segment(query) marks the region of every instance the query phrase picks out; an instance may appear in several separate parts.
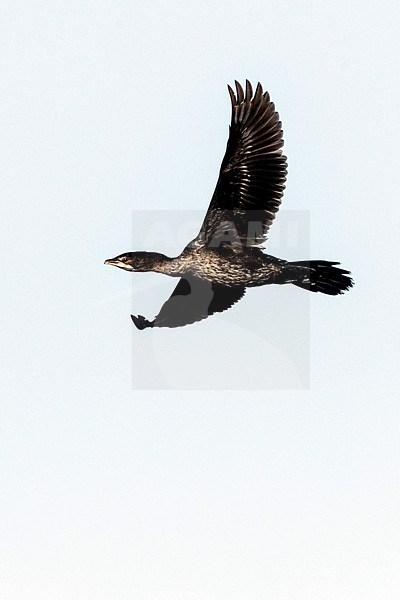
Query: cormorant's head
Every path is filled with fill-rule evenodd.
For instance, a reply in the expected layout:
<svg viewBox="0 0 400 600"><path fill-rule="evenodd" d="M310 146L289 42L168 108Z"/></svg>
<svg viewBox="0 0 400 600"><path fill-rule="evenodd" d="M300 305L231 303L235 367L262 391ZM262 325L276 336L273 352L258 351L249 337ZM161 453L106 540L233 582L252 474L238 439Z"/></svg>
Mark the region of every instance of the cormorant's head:
<svg viewBox="0 0 400 600"><path fill-rule="evenodd" d="M143 252L140 251L136 252L130 252L119 255L114 258L105 260L104 264L112 265L128 271L142 272L156 270L157 266L166 260L165 256L161 254L152 252Z"/></svg>

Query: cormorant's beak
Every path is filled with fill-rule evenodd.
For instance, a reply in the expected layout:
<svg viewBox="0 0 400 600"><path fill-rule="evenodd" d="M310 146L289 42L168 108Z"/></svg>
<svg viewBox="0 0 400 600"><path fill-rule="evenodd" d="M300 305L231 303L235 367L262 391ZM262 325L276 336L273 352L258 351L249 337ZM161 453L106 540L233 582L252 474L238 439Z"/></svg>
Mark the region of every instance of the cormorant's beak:
<svg viewBox="0 0 400 600"><path fill-rule="evenodd" d="M125 260L121 260L121 257L117 257L110 259L106 259L103 264L114 266L124 270L130 271L134 269L132 269L130 263Z"/></svg>

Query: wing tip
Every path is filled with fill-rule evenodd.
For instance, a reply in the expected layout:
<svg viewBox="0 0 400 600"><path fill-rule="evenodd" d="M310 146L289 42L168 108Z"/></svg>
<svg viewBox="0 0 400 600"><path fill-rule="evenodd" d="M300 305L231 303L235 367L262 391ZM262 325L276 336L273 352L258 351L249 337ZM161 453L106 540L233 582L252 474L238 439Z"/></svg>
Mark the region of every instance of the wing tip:
<svg viewBox="0 0 400 600"><path fill-rule="evenodd" d="M227 86L231 101L233 109L236 104L236 99L235 94L231 86L228 84Z"/></svg>
<svg viewBox="0 0 400 600"><path fill-rule="evenodd" d="M245 99L246 101L250 101L252 97L253 93L252 87L250 82L247 78L246 80L246 94Z"/></svg>
<svg viewBox="0 0 400 600"><path fill-rule="evenodd" d="M243 89L240 83L236 80L235 79L235 84L237 95L238 102L239 104L243 102L244 98L244 94Z"/></svg>

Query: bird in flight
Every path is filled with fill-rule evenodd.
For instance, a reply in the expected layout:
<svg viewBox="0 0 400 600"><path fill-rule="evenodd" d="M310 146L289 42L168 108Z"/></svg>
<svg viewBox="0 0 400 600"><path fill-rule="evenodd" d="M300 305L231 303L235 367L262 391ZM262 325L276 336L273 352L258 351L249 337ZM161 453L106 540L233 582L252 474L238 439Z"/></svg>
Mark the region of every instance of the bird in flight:
<svg viewBox="0 0 400 600"><path fill-rule="evenodd" d="M273 284L292 284L303 289L335 296L343 293L354 285L349 272L338 267L339 263L322 260L300 261L291 262L268 255L262 251L262 246L281 203L287 171L287 159L282 153L283 137L281 122L268 93L258 84L254 93L250 82L246 81L245 90L235 81L236 93L228 86L232 107L232 112L229 136L216 187L199 234L185 247L179 256L171 258L156 252L126 252L104 262L125 270L138 272L153 271L178 278L178 282L170 298L166 300L157 316L151 322L143 316L130 315L138 330L157 327L180 327L197 322L217 312L225 311L242 298L247 288Z"/></svg>

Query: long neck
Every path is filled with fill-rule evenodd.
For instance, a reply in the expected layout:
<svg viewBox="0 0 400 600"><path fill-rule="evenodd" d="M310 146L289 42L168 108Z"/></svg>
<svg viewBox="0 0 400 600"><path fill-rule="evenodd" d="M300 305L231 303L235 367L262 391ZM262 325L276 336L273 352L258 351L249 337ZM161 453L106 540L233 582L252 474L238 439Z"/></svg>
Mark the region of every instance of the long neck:
<svg viewBox="0 0 400 600"><path fill-rule="evenodd" d="M149 252L146 257L146 263L147 269L145 270L151 271L169 274L169 273L173 259L161 253Z"/></svg>

